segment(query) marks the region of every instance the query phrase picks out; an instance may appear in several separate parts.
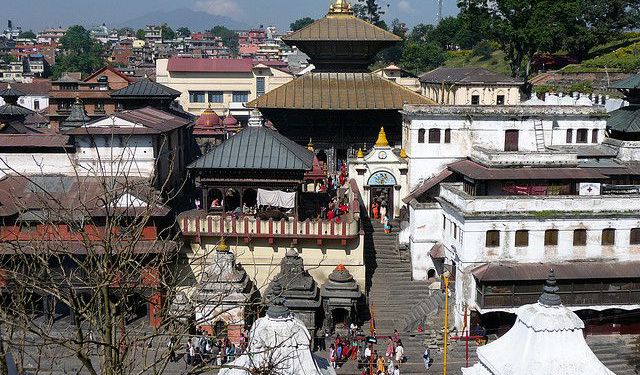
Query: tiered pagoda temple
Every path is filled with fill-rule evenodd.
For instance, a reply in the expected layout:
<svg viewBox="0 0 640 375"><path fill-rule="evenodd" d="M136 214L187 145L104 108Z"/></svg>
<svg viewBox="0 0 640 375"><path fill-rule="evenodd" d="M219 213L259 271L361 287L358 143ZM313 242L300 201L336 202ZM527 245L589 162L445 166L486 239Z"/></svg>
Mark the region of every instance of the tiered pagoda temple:
<svg viewBox="0 0 640 375"><path fill-rule="evenodd" d="M282 38L287 45L295 46L309 56L310 62L315 66L314 70L283 85L248 103L249 107L258 108L282 134L301 144L305 144L312 137L317 148L326 150L329 169L335 171L336 159L346 160L349 151L353 152L375 137L380 126L384 126L393 146L401 141L401 110L404 104L434 104L432 101L390 80L368 71L368 67L373 61L378 52L401 41L400 37L355 17L351 7L346 0L336 0L325 17L304 28Z"/></svg>
<svg viewBox="0 0 640 375"><path fill-rule="evenodd" d="M316 329L316 318L318 314L321 303L320 298L320 291L314 279L304 268L303 260L299 255L295 249L289 249L281 262L281 268L280 272L274 279L270 286L270 290L273 289L273 284L278 283L283 287L283 291L282 295L285 299L285 304L305 325L313 336ZM268 291L267 295L271 294Z"/></svg>

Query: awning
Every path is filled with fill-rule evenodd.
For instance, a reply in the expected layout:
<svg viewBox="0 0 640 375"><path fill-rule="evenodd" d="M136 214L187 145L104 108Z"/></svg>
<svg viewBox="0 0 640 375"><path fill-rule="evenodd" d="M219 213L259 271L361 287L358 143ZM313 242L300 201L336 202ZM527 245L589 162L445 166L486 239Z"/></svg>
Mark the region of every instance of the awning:
<svg viewBox="0 0 640 375"><path fill-rule="evenodd" d="M578 180L594 180L607 179L608 177L595 170L588 168L577 168L573 167L561 168L536 168L532 167L502 168L490 168L469 160L464 160L448 165L449 170L458 173L475 180L540 180L555 179Z"/></svg>
<svg viewBox="0 0 640 375"><path fill-rule="evenodd" d="M602 279L615 279L640 278L640 261L631 261L629 262L576 262L554 263L494 263L481 265L472 270L474 277L482 282L513 281L544 281L548 277L549 269L554 269L557 280Z"/></svg>
<svg viewBox="0 0 640 375"><path fill-rule="evenodd" d="M415 189L406 197L402 200L406 205L413 199L418 197L425 193L448 177L454 173L448 169L445 169L438 174L426 180L419 186Z"/></svg>

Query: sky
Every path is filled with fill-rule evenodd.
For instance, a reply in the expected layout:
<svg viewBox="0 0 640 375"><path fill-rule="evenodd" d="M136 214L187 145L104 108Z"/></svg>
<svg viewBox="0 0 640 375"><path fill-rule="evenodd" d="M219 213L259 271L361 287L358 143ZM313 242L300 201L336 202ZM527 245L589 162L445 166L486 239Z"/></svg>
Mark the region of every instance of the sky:
<svg viewBox="0 0 640 375"><path fill-rule="evenodd" d="M38 31L46 27L53 27L80 24L87 26L105 24L114 26L131 19L159 10L168 11L179 8L188 8L214 15L224 15L250 26L266 25L275 25L280 30L287 29L289 24L296 19L306 16L319 18L325 15L331 0L0 0L0 29L6 27L6 19L12 19L15 26L21 26L26 30L31 29ZM384 18L389 22L396 17L411 27L419 23L436 23L437 0L379 0L387 11ZM444 0L444 15L454 15L457 11L455 0Z"/></svg>

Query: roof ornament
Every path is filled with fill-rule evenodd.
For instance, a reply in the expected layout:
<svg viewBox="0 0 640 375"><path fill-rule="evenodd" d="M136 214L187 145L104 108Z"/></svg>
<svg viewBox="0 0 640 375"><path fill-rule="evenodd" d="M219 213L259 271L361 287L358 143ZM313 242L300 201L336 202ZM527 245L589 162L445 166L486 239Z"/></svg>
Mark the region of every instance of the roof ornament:
<svg viewBox="0 0 640 375"><path fill-rule="evenodd" d="M312 152L314 152L314 144L312 142L312 137L311 139L310 137L309 142L307 146L307 149Z"/></svg>
<svg viewBox="0 0 640 375"><path fill-rule="evenodd" d="M222 237L220 241L216 246L216 250L219 252L227 252L229 251L229 247L226 243L224 237Z"/></svg>
<svg viewBox="0 0 640 375"><path fill-rule="evenodd" d="M357 158L360 159L364 158L364 154L362 150L362 148L359 148L357 152Z"/></svg>
<svg viewBox="0 0 640 375"><path fill-rule="evenodd" d="M257 109L253 109L250 113L250 117L248 121L248 126L256 127L260 127L263 126L263 118L261 112Z"/></svg>
<svg viewBox="0 0 640 375"><path fill-rule="evenodd" d="M408 156L404 148L401 148L400 152L399 157L403 159L407 158Z"/></svg>
<svg viewBox="0 0 640 375"><path fill-rule="evenodd" d="M281 318L286 318L290 316L290 311L285 305L285 299L283 296L284 289L278 280L274 280L272 283L271 292L271 300L268 308L266 313L268 317L276 319Z"/></svg>
<svg viewBox="0 0 640 375"><path fill-rule="evenodd" d="M375 144L376 147L388 147L389 145L386 135L385 130L384 132L384 127L381 127L377 140Z"/></svg>
<svg viewBox="0 0 640 375"><path fill-rule="evenodd" d="M538 301L541 304L547 306L558 306L562 305L560 297L558 294L559 288L556 283L555 273L553 269L550 268L548 277L546 281L543 289L543 293L540 297Z"/></svg>
<svg viewBox="0 0 640 375"><path fill-rule="evenodd" d="M337 0L329 7L329 11L326 17L347 16L353 16L353 11L351 6L347 0Z"/></svg>

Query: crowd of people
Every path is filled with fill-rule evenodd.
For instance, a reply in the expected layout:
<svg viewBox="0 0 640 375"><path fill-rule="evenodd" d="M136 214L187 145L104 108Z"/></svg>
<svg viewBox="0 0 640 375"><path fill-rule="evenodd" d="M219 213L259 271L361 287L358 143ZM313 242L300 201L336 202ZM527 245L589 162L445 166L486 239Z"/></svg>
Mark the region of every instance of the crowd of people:
<svg viewBox="0 0 640 375"><path fill-rule="evenodd" d="M209 364L219 366L232 361L238 356L244 353L247 349L248 341L244 332L241 335L239 343L234 345L227 336L221 339L214 339L205 331L189 338L184 346L184 354L185 368L191 366L195 367ZM174 337L166 344L169 348L170 357L170 361L177 362L179 359L176 353L178 346Z"/></svg>

